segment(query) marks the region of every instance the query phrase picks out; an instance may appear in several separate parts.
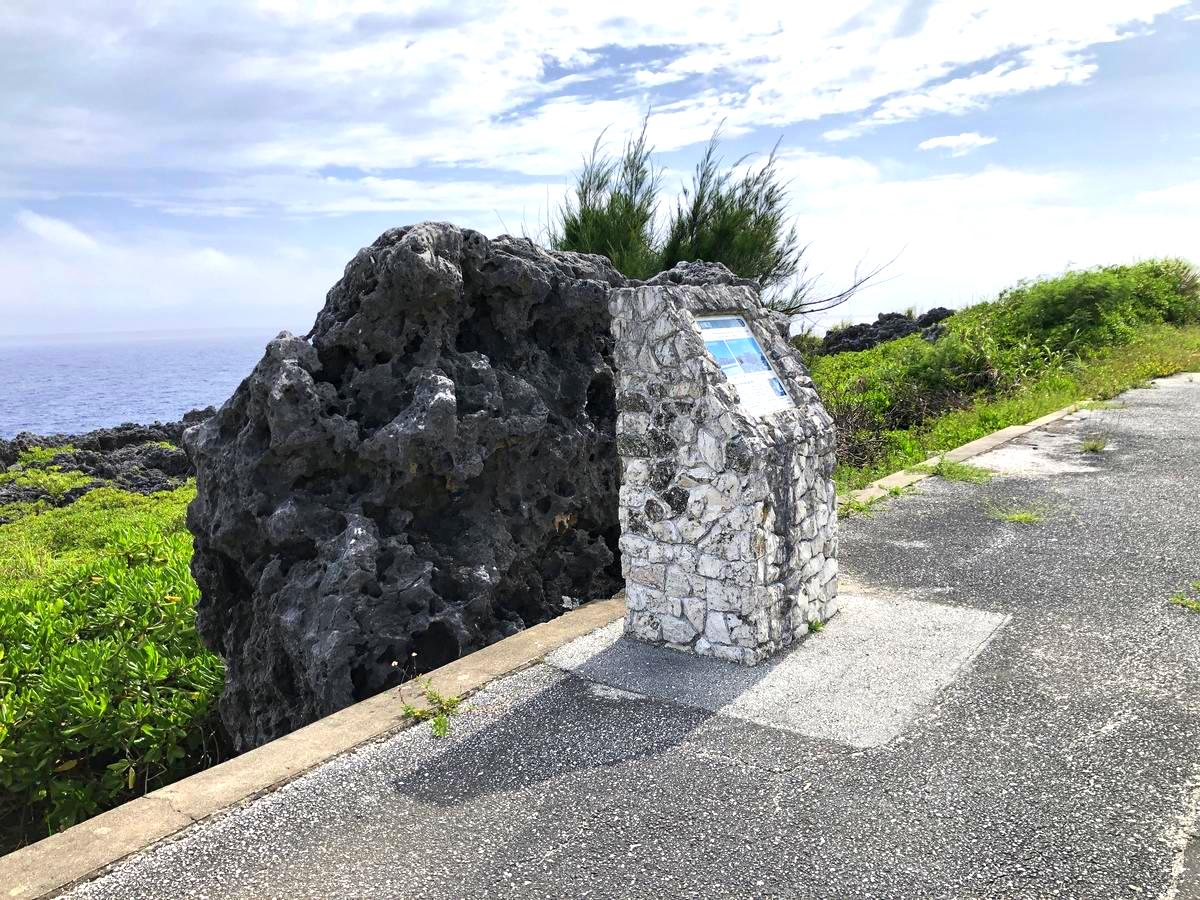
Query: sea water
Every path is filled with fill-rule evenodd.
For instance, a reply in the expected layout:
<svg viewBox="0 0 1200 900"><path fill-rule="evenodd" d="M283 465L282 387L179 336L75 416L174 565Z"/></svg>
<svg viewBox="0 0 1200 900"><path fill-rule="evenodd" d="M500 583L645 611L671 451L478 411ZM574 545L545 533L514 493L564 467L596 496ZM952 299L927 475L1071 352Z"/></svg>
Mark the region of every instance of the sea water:
<svg viewBox="0 0 1200 900"><path fill-rule="evenodd" d="M78 433L128 422L176 421L188 410L223 403L258 362L272 334L214 333L118 334L88 336L0 337L0 438L10 438L23 430L39 434Z"/></svg>

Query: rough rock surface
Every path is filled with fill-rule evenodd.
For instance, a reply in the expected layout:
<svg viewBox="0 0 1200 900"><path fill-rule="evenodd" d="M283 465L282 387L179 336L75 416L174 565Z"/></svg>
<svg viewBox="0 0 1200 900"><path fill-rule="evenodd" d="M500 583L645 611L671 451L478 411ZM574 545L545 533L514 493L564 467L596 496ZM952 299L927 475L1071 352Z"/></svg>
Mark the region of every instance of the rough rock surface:
<svg viewBox="0 0 1200 900"><path fill-rule="evenodd" d="M36 467L51 466L65 472L79 472L93 477L93 481L56 496L39 487L14 481L0 484L0 507L12 503L35 503L64 507L96 487L111 486L134 492L148 494L181 486L194 473L190 462L181 445L183 430L214 414L213 408L188 412L180 422L143 424L130 423L76 435L62 434L40 435L24 432L9 440L0 439L0 472L18 465L21 454L34 449L64 448L60 452Z"/></svg>
<svg viewBox="0 0 1200 900"><path fill-rule="evenodd" d="M617 359L618 447L622 468L620 496L621 546L627 598L626 632L640 639L707 656L753 664L791 643L834 612L837 587L837 519L832 474L835 462L835 430L798 355L785 339L787 322L762 306L756 287L718 265L684 264L644 285L613 291L611 300ZM762 415L745 412L736 389L706 348L694 317L703 315L740 316L757 338L794 406Z"/></svg>
<svg viewBox="0 0 1200 900"><path fill-rule="evenodd" d="M562 611L564 604L610 595L620 589L614 389L608 291L626 282L603 258L542 251L526 240L496 239L443 224L424 224L389 231L351 260L306 339L283 333L215 417L184 435L198 472L198 495L188 514L196 541L193 571L201 590L197 624L204 639L227 663L221 716L238 750L245 750Z"/></svg>
<svg viewBox="0 0 1200 900"><path fill-rule="evenodd" d="M875 322L857 324L829 332L822 340L822 353L827 354L867 350L883 342L897 339L919 332L934 334L932 328L953 314L953 310L937 307L916 318L897 312L880 313Z"/></svg>

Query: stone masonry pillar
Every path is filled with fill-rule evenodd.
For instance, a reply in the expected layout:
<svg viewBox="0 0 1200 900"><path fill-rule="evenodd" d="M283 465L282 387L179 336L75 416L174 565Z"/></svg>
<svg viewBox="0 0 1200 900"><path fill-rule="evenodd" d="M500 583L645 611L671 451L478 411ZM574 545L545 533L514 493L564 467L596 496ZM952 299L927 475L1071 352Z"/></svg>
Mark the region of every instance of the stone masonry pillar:
<svg viewBox="0 0 1200 900"><path fill-rule="evenodd" d="M617 441L621 464L620 513L622 564L627 596L626 633L636 638L703 655L754 665L789 644L835 612L837 589L837 519L832 473L835 461L835 430L796 351L787 342L782 318L761 307L757 287L718 265L685 263L641 286L614 290L610 295L618 379Z"/></svg>

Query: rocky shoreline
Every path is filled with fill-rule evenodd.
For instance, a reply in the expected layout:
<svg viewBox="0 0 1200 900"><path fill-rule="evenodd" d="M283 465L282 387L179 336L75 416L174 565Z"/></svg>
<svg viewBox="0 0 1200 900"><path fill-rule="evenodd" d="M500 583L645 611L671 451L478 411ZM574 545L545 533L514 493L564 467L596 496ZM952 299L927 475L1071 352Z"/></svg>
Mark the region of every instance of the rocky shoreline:
<svg viewBox="0 0 1200 900"><path fill-rule="evenodd" d="M144 424L128 423L79 434L57 434L41 435L23 432L11 439L0 439L0 525L5 522L4 508L11 504L33 504L58 507L69 505L84 494L99 487L113 487L136 493L149 494L177 488L194 475L194 468L181 442L184 430L215 415L215 407L187 412L178 422ZM50 479L47 474L75 473L86 478L68 479L72 486L59 490L65 479Z"/></svg>

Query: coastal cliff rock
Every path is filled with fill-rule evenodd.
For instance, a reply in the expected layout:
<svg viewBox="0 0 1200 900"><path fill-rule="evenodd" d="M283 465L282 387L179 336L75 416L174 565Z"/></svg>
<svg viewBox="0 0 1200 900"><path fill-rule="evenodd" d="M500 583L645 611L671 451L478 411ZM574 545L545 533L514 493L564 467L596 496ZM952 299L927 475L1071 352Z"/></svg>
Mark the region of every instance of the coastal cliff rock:
<svg viewBox="0 0 1200 900"><path fill-rule="evenodd" d="M270 343L261 362L213 418L187 431L184 440L197 469L198 495L187 517L197 545L192 568L203 595L196 612L202 637L226 662L227 682L220 713L237 750L247 749L561 612L565 604L610 595L620 588L614 393L608 291L626 282L602 257L547 252L526 241L427 223L387 232L351 260L306 339L284 333Z"/></svg>
<svg viewBox="0 0 1200 900"><path fill-rule="evenodd" d="M129 423L75 435L61 434L39 435L23 431L11 440L0 439L0 525L10 520L14 504L39 508L67 506L86 493L100 487L113 487L137 493L148 494L179 488L194 473L187 455L180 445L184 429L198 423L214 413L213 407L186 413L180 421L145 425ZM76 473L83 476L67 490L57 491L44 476L48 471L55 473Z"/></svg>
<svg viewBox="0 0 1200 900"><path fill-rule="evenodd" d="M852 325L831 331L824 337L821 350L825 354L830 354L868 350L881 343L897 339L919 332L933 340L941 331L935 327L952 315L955 311L942 307L937 307L915 318L902 313L890 312L878 314L877 321Z"/></svg>

